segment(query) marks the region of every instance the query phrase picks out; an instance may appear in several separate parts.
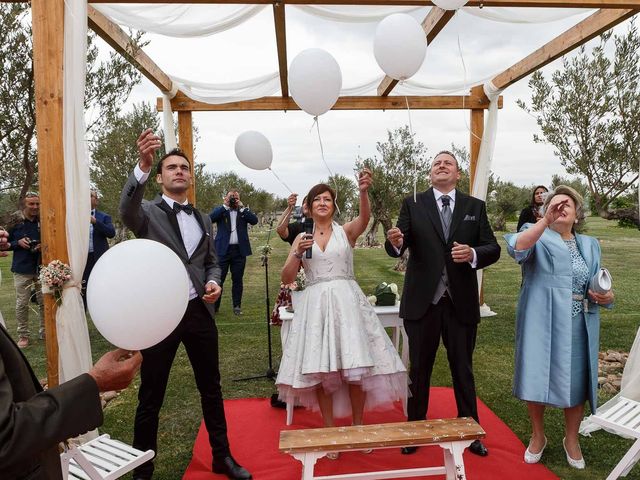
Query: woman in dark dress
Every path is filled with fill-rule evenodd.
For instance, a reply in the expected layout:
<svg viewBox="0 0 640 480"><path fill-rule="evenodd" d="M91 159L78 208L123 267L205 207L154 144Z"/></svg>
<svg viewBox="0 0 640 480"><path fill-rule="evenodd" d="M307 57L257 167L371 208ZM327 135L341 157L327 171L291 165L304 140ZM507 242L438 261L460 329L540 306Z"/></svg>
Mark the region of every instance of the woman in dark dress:
<svg viewBox="0 0 640 480"><path fill-rule="evenodd" d="M548 189L544 185L539 185L534 189L530 205L523 209L520 214L517 226L517 231L520 231L521 227L526 223L536 223L542 216L540 212L542 206Z"/></svg>

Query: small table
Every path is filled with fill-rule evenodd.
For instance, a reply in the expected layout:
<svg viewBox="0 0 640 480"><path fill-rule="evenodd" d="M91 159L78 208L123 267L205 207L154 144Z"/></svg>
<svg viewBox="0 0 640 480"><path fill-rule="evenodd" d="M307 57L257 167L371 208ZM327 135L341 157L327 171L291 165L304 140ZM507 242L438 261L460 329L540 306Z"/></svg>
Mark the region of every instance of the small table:
<svg viewBox="0 0 640 480"><path fill-rule="evenodd" d="M404 365L408 368L409 348L408 337L403 324L403 320L399 316L399 304L392 306L374 306L374 309L383 327L393 329L392 336L392 341ZM281 342L284 349L291 325L291 321L295 313L287 311L286 307L279 307L279 314L282 322L281 329ZM293 417L294 404L287 402L287 416L286 425L291 425ZM407 404L403 405L405 415L407 412Z"/></svg>

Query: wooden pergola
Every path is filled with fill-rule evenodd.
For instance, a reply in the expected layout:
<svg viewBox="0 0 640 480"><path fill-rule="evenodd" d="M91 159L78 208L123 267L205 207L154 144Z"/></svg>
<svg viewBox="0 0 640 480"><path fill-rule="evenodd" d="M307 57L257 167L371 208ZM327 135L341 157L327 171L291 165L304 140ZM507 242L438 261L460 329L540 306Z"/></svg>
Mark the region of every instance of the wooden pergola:
<svg viewBox="0 0 640 480"><path fill-rule="evenodd" d="M66 210L64 188L59 182L64 179L62 115L63 83L64 0L31 0L37 131L38 159L40 179L42 252L44 264L56 259L69 263L65 228ZM171 0L98 0L92 3L124 3L264 4L273 6L276 41L282 95L219 105L212 105L194 101L179 91L171 101L172 110L178 112L178 144L192 159L193 153L192 111L240 111L299 110L288 93L285 5L347 5L430 6L433 2L424 0L193 0L186 2ZM466 7L524 7L587 8L599 10L493 78L492 83L501 90L640 12L640 0L469 0ZM490 104L481 87L474 87L469 95L447 96L407 97L411 109L466 109L470 111L470 135L471 179L473 179L484 128L484 113ZM122 29L89 5L88 10L89 26L112 47L125 56L155 85L163 92L171 92L175 88L170 78L140 49L132 50L132 40ZM406 109L404 97L389 96L398 82L388 77L379 84L376 96L340 97L333 109L338 110ZM47 294L45 302L48 378L50 387L58 384L58 346L55 325L55 301ZM429 43L444 29L456 12L433 7L421 23ZM195 200L193 186L189 199ZM162 109L162 100L158 98L158 109Z"/></svg>

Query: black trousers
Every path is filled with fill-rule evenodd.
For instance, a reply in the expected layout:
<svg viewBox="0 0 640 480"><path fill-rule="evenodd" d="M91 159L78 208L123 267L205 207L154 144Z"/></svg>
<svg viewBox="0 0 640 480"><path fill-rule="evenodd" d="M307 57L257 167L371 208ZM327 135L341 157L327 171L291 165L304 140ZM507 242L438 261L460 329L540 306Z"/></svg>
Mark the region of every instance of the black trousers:
<svg viewBox="0 0 640 480"><path fill-rule="evenodd" d="M220 380L218 353L218 333L214 320L200 298L189 301L186 312L179 325L165 340L150 348L142 351L141 382L138 397L139 401L135 418L133 446L141 450L153 449L158 455L157 440L159 413L164 399L170 370L180 343L184 345L194 373L197 387L199 391L204 420L208 433L214 459L222 459L230 454L225 415ZM151 478L154 469L153 462L149 461L135 469L135 475L145 478Z"/></svg>
<svg viewBox="0 0 640 480"><path fill-rule="evenodd" d="M238 245L229 245L227 252L224 256L219 256L219 266L221 270L221 281L220 286L223 287L227 274L231 269L232 289L232 299L234 307L240 307L242 298L243 288L243 278L246 262L246 257L241 254ZM219 309L222 297L222 294L215 304L216 311Z"/></svg>
<svg viewBox="0 0 640 480"><path fill-rule="evenodd" d="M450 297L443 297L438 304L432 304L423 318L416 320L404 320L404 326L409 338L411 396L408 400L408 420L426 420L429 398L430 380L435 359L441 338L446 349L448 361L452 377L455 397L459 417L469 416L478 421L476 394L472 363L472 359L476 341L477 325L464 324L457 319Z"/></svg>
<svg viewBox="0 0 640 480"><path fill-rule="evenodd" d="M82 286L81 291L81 295L83 300L85 311L87 310L86 288L89 277L99 257L93 252L88 252L87 262L83 274Z"/></svg>

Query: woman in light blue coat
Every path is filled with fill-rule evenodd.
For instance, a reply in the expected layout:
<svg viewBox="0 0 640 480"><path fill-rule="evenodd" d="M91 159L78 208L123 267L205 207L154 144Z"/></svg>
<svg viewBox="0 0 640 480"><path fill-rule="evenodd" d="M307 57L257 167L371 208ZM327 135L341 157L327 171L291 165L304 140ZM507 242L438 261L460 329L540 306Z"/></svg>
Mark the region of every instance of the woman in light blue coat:
<svg viewBox="0 0 640 480"><path fill-rule="evenodd" d="M545 198L543 218L535 224L525 224L520 233L505 235L509 253L523 268L523 280L517 310L514 396L527 402L532 428L532 438L524 455L525 463L538 463L548 442L544 433L544 412L547 405L564 409L565 423L565 436L563 443L568 463L573 467L581 469L586 466L579 446L578 431L584 412L584 404L588 399L592 412L596 410L596 396L599 338L599 308L613 303L613 293L599 294L588 288L589 281L600 269L600 246L595 238L575 233L575 228L584 218L582 197L571 187L559 186Z"/></svg>

